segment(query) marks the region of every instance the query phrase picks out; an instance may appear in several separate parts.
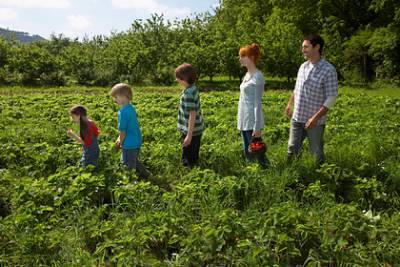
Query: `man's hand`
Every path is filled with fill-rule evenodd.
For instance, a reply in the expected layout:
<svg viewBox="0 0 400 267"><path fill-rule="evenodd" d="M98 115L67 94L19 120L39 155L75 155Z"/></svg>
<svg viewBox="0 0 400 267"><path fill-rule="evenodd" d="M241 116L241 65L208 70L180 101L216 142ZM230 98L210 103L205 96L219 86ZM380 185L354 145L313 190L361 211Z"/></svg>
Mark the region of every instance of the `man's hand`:
<svg viewBox="0 0 400 267"><path fill-rule="evenodd" d="M187 135L184 140L182 144L183 147L186 147L190 145L192 140L192 137L190 137Z"/></svg>
<svg viewBox="0 0 400 267"><path fill-rule="evenodd" d="M309 119L308 120L305 125L305 129L307 130L312 128L316 126L318 121L318 117L317 119L316 116L314 116Z"/></svg>
<svg viewBox="0 0 400 267"><path fill-rule="evenodd" d="M295 97L293 92L289 100L285 110L286 116L291 119L293 114L294 99Z"/></svg>
<svg viewBox="0 0 400 267"><path fill-rule="evenodd" d="M288 118L291 118L293 114L293 111L291 106L289 105L288 104L285 110L285 113Z"/></svg>
<svg viewBox="0 0 400 267"><path fill-rule="evenodd" d="M321 108L310 118L309 118L304 127L306 130L312 128L316 126L319 119L327 113L329 109L327 107L323 106L321 106Z"/></svg>

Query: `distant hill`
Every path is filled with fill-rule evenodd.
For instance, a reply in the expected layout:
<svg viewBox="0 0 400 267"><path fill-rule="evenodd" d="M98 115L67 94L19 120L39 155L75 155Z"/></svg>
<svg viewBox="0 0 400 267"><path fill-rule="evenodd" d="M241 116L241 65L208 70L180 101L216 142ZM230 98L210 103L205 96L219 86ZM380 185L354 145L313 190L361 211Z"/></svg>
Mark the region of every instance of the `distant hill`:
<svg viewBox="0 0 400 267"><path fill-rule="evenodd" d="M22 43L27 43L32 42L45 40L46 39L38 35L29 35L29 33L25 32L9 30L9 29L0 28L0 36L8 40L10 40L15 37L18 40Z"/></svg>

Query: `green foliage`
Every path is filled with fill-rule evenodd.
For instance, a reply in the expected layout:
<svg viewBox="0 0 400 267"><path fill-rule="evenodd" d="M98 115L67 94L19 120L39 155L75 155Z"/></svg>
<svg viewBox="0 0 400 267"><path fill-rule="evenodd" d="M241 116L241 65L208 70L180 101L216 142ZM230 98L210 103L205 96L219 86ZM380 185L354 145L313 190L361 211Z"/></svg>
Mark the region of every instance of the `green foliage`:
<svg viewBox="0 0 400 267"><path fill-rule="evenodd" d="M345 43L344 57L345 65L348 69L344 72L349 76L345 79L350 80L362 81L367 82L369 77L371 77L371 73L372 67L372 62L371 58L368 53L369 46L368 41L371 36L371 30L364 30L353 36Z"/></svg>
<svg viewBox="0 0 400 267"><path fill-rule="evenodd" d="M13 46L10 48L9 57L7 57L7 64L4 66L7 74L6 82L11 84L34 85L59 85L59 76L57 65L57 62L54 56L50 54L48 50L40 46L40 43L32 43L23 45Z"/></svg>
<svg viewBox="0 0 400 267"><path fill-rule="evenodd" d="M148 88L135 88L133 102L137 109L144 141L141 151L141 160L152 174L145 180L119 166L120 154L112 147L118 133L116 127L117 107L113 104L106 88L82 88L80 93L70 88L44 88L40 90L25 88L10 88L7 95L0 96L0 264L36 266L112 266L116 265L155 266L297 266L392 266L399 262L400 177L399 170L399 137L400 99L398 95L382 96L353 88L342 90L335 107L330 112L325 135L327 163L317 169L312 158L305 151L299 160L290 165L285 162L289 123L282 113L290 94L269 90L262 102L268 124L262 134L268 145L268 154L272 167L266 171L253 164L247 165L241 155L241 138L235 127L238 92L202 92L202 106L207 128L202 139L200 167L185 170L180 163L179 135L176 130L176 116L179 93L172 90L150 92ZM90 115L100 128L100 168L97 173L91 168L84 169L76 167L81 155L80 147L66 136L66 129L73 127L67 113L69 107L77 102L87 106Z"/></svg>
<svg viewBox="0 0 400 267"><path fill-rule="evenodd" d="M400 42L399 36L400 32L392 27L387 27L385 28L377 28L373 33L371 37L368 41L369 45L368 53L377 64L375 71L378 78L390 78L392 77L398 79L400 71L400 60L398 56L399 52Z"/></svg>
<svg viewBox="0 0 400 267"><path fill-rule="evenodd" d="M210 13L194 14L190 17L172 21L166 20L162 15L154 14L147 20L134 20L129 30L119 32L112 32L108 37L100 36L82 40L65 38L62 34L36 43L25 44L19 43L15 40L10 41L0 40L0 84L37 86L46 85L93 85L106 86L121 82L144 85L149 84L171 85L174 80L173 69L186 61L197 67L200 78L207 78L211 81L217 76L226 75L239 81L243 76L243 71L238 61L238 52L241 46L256 42L261 46L262 54L258 67L267 75L285 78L288 82L285 88L291 88L299 66L303 60L300 49L303 35L310 32L320 33L325 40L324 56L337 68L339 79L351 82L360 82L364 83L376 80L386 80L398 82L400 70L400 1L388 0L379 0L357 1L341 0L283 1L278 0L262 1L250 0L246 1L222 0L217 8Z"/></svg>
<svg viewBox="0 0 400 267"><path fill-rule="evenodd" d="M265 48L267 60L265 64L269 71L272 75L286 77L290 83L292 78L296 76L297 74L298 67L302 62L301 54L299 52L299 45L301 42L301 33L295 25L290 19L286 17L284 11L279 9L274 9L265 26L265 30L264 34L265 38L264 43L269 45Z"/></svg>

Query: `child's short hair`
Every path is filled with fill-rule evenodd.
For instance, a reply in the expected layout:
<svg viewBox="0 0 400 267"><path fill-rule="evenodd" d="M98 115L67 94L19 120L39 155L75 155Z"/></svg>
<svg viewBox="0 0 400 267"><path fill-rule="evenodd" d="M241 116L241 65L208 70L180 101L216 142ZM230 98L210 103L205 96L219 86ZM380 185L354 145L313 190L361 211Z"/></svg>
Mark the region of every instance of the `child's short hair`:
<svg viewBox="0 0 400 267"><path fill-rule="evenodd" d="M194 84L197 78L197 74L196 70L192 65L187 63L184 63L182 64L176 68L175 73L176 78L178 78L182 80L187 82L189 85Z"/></svg>
<svg viewBox="0 0 400 267"><path fill-rule="evenodd" d="M123 83L118 83L112 87L110 94L114 97L117 95L121 95L126 96L130 101L132 98L132 91L131 87L127 84Z"/></svg>

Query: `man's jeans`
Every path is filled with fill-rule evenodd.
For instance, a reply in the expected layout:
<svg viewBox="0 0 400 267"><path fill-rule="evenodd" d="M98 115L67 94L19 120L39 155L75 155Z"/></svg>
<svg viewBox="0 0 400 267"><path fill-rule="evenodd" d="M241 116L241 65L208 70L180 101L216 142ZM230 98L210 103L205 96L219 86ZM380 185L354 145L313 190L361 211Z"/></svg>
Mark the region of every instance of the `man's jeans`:
<svg viewBox="0 0 400 267"><path fill-rule="evenodd" d="M324 154L323 145L324 145L323 141L323 137L325 125L317 125L307 130L305 128L305 123L296 122L292 120L291 125L288 144L288 159L294 158L292 156L297 156L301 153L303 141L307 137L309 141L309 148L310 152L316 155L316 160L319 165L323 163L325 159Z"/></svg>

